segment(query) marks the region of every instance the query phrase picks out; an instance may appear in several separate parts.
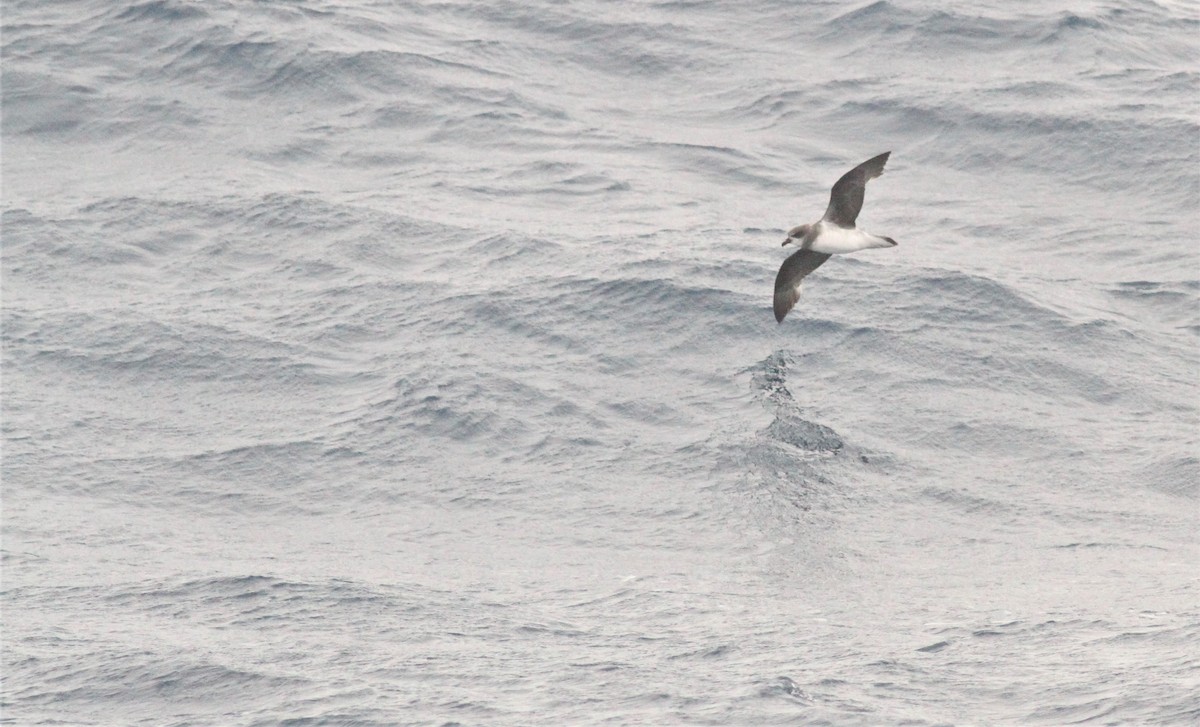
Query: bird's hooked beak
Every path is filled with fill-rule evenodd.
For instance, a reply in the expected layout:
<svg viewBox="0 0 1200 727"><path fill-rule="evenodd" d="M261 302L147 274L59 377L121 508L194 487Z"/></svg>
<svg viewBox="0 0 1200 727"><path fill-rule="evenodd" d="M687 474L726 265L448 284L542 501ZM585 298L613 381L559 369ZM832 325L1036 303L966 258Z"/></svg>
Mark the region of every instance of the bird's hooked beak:
<svg viewBox="0 0 1200 727"><path fill-rule="evenodd" d="M792 237L788 237L783 241L782 246L786 246L787 245L791 242L793 242L793 238Z"/></svg>

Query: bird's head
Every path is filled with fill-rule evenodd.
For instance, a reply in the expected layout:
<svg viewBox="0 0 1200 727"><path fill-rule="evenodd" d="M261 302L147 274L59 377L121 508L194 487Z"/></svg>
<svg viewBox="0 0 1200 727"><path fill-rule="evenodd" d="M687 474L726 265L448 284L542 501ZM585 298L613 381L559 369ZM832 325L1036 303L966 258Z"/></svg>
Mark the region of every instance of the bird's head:
<svg viewBox="0 0 1200 727"><path fill-rule="evenodd" d="M800 245L808 234L811 226L806 224L797 226L788 231L787 238L783 241L782 245L785 246L790 243Z"/></svg>

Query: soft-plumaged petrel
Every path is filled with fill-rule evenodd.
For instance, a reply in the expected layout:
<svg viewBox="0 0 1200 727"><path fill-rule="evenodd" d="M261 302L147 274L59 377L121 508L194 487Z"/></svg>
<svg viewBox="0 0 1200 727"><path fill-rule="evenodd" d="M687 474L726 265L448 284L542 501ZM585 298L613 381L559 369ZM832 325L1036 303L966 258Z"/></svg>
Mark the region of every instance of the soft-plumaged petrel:
<svg viewBox="0 0 1200 727"><path fill-rule="evenodd" d="M866 182L882 174L890 152L885 152L859 165L842 176L832 188L829 205L822 219L815 223L796 226L789 231L782 245L795 244L801 248L785 260L776 277L774 293L774 312L777 322L781 322L799 299L801 280L821 265L833 254L848 253L864 249L893 247L898 244L892 238L877 236L856 228L855 221L863 205Z"/></svg>

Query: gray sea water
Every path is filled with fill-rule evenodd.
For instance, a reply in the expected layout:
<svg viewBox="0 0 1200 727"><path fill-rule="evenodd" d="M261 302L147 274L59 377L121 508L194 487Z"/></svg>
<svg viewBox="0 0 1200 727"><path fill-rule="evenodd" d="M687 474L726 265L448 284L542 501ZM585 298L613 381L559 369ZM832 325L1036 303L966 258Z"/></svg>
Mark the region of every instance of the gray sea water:
<svg viewBox="0 0 1200 727"><path fill-rule="evenodd" d="M3 10L3 571L2 723L16 725L1182 725L1200 722L1200 17L1194 2L837 2L233 0L6 0ZM861 160L891 149L888 173L870 184L860 226L899 240L899 247L836 257L806 280L798 308L777 326L770 303L784 229L820 217L835 179Z"/></svg>

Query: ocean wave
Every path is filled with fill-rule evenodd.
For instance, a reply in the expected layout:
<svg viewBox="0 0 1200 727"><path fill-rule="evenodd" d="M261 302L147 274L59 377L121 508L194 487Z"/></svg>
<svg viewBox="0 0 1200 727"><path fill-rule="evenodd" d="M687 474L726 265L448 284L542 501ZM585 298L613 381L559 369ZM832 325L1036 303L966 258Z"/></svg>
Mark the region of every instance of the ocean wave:
<svg viewBox="0 0 1200 727"><path fill-rule="evenodd" d="M856 6L788 2L500 3L13 0L4 4L2 285L5 718L22 724L635 723L891 723L1100 721L1186 723L1196 707L1178 694L1200 625L1188 584L1196 499L1197 215L1195 15L1174 4L1121 0L1066 9L865 0ZM901 240L896 251L836 257L812 275L793 314L777 325L770 304L784 226L820 215L833 182L858 160L891 148L889 173L869 187L861 224Z"/></svg>
<svg viewBox="0 0 1200 727"><path fill-rule="evenodd" d="M227 381L265 378L280 383L320 379L320 365L310 361L302 348L282 341L220 326L166 322L143 316L128 316L122 311L110 311L108 315L76 314L51 323L12 310L6 317L6 324L15 326L8 339L36 349L29 353L29 363L92 377L195 379L207 381Z"/></svg>

